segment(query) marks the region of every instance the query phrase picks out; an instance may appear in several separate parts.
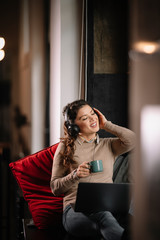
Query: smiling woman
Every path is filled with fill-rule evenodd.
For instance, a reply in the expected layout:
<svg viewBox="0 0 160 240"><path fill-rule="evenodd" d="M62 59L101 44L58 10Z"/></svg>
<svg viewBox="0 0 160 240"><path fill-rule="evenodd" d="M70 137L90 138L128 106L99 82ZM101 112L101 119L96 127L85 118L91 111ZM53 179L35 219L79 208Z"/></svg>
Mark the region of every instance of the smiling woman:
<svg viewBox="0 0 160 240"><path fill-rule="evenodd" d="M67 232L70 232L73 236L84 237L91 237L93 238L103 236L104 239L121 239L124 229L110 212L104 211L89 215L85 215L80 212L75 212L72 207L75 203L78 186L79 182L93 182L112 183L113 171L113 165L117 156L129 151L134 148L134 133L130 130L116 125L107 120L105 116L98 110L91 107L89 103L83 100L77 100L67 105L64 109L63 113L65 118L64 127L64 136L59 144L54 157L51 180L50 184L52 192L56 196L64 195L63 204L63 224ZM103 169L102 171L96 172L90 171L90 162L97 159L102 161ZM116 136L112 138L100 138L97 133L101 128Z"/></svg>
<svg viewBox="0 0 160 240"><path fill-rule="evenodd" d="M77 116L75 120L75 123L79 126L80 130L80 131L79 135L83 137L87 140L89 141L95 137L96 135L96 133L99 129L99 124L98 117L94 110L88 105L85 105L78 111Z"/></svg>

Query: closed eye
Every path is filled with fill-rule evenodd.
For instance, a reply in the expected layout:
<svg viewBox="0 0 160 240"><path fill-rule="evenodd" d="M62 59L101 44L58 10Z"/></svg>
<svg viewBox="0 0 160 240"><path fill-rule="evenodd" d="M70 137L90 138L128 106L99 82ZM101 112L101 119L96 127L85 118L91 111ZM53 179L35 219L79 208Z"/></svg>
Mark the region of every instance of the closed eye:
<svg viewBox="0 0 160 240"><path fill-rule="evenodd" d="M88 117L86 117L82 119L84 121L88 119ZM95 112L92 112L91 115L95 115Z"/></svg>
<svg viewBox="0 0 160 240"><path fill-rule="evenodd" d="M87 120L87 116L86 118L83 118L82 121L83 121Z"/></svg>

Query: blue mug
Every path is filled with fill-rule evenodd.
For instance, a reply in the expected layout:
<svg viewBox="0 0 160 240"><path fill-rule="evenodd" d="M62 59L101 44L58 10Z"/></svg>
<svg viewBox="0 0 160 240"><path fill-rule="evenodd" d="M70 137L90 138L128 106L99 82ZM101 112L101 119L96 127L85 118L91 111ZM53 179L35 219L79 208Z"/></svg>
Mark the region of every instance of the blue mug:
<svg viewBox="0 0 160 240"><path fill-rule="evenodd" d="M103 165L102 160L93 160L95 161L92 161L89 163L90 167L91 174L92 173L102 172L103 170Z"/></svg>

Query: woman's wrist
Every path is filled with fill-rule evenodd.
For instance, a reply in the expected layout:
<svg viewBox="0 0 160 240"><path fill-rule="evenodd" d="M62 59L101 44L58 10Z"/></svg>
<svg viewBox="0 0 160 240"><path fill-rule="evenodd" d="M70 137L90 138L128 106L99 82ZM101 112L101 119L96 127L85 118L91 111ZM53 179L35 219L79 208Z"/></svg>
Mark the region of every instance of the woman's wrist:
<svg viewBox="0 0 160 240"><path fill-rule="evenodd" d="M103 124L101 128L102 129L106 130L106 126L108 122L107 119Z"/></svg>
<svg viewBox="0 0 160 240"><path fill-rule="evenodd" d="M79 179L79 177L77 173L77 169L76 168L73 172L73 177Z"/></svg>

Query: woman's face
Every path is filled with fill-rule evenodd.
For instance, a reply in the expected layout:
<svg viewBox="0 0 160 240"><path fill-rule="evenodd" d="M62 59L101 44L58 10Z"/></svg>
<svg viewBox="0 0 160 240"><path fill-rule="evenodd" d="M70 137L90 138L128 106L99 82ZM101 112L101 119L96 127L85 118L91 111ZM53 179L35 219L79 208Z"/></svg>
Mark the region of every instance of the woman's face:
<svg viewBox="0 0 160 240"><path fill-rule="evenodd" d="M88 140L89 140L94 137L96 133L99 129L99 121L98 117L92 108L88 105L85 105L81 108L80 108L78 112L75 120L75 124L77 124L79 126L80 130L80 134Z"/></svg>

